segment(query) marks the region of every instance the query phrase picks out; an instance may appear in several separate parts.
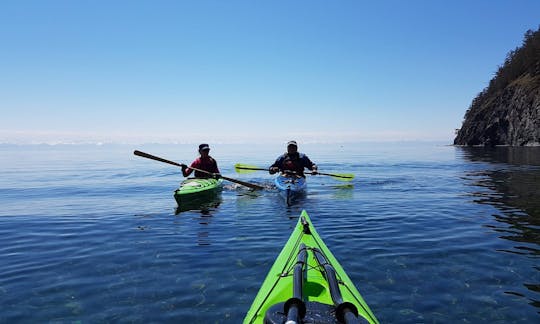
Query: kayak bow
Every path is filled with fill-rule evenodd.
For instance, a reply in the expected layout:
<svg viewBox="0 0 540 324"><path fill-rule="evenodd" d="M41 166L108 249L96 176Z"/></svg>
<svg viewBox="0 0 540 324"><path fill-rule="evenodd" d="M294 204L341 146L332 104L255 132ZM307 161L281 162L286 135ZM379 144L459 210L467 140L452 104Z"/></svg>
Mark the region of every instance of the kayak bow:
<svg viewBox="0 0 540 324"><path fill-rule="evenodd" d="M288 206L290 206L296 198L302 195L306 192L307 185L306 178L297 176L294 174L290 175L286 175L280 174L275 179L275 183L276 187L281 195L285 198Z"/></svg>
<svg viewBox="0 0 540 324"><path fill-rule="evenodd" d="M176 189L174 193L174 197L177 202L179 206L189 201L198 200L202 200L213 197L221 190L223 179L205 178L189 178L183 181L182 181L178 189Z"/></svg>
<svg viewBox="0 0 540 324"><path fill-rule="evenodd" d="M376 318L348 276L318 234L312 224L307 212L303 210L293 232L267 275L244 320L244 324L258 323L378 323Z"/></svg>

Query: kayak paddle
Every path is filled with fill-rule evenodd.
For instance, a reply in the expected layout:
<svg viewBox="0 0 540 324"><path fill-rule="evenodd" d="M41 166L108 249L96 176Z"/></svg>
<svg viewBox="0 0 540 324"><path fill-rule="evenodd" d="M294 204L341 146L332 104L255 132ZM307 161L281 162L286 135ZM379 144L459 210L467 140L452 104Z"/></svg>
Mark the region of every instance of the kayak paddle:
<svg viewBox="0 0 540 324"><path fill-rule="evenodd" d="M135 149L134 154L135 155L162 162L181 167L186 164L182 164L161 158L141 151L136 150ZM252 189L256 189L260 190L264 189L264 187L254 184L247 182L223 176L221 176L221 178L250 188ZM197 171L208 174L213 175L213 173L208 171L195 168L191 167L188 168L190 168Z"/></svg>
<svg viewBox="0 0 540 324"><path fill-rule="evenodd" d="M322 173L318 171L317 170L317 175L323 175L330 176L336 179L336 180L345 181L349 181L353 180L355 175L353 174L336 174Z"/></svg>
<svg viewBox="0 0 540 324"><path fill-rule="evenodd" d="M245 164L237 163L236 165L235 163L235 168L236 172L241 173L248 173L256 171L269 171L269 169L262 168L255 166ZM354 174L338 174L324 173L317 171L316 174L319 175L331 176L337 180L344 181L350 181L354 179Z"/></svg>
<svg viewBox="0 0 540 324"><path fill-rule="evenodd" d="M235 168L236 172L241 173L250 173L256 171L269 171L269 169L261 168L254 166L243 164L237 163L236 165L235 163Z"/></svg>

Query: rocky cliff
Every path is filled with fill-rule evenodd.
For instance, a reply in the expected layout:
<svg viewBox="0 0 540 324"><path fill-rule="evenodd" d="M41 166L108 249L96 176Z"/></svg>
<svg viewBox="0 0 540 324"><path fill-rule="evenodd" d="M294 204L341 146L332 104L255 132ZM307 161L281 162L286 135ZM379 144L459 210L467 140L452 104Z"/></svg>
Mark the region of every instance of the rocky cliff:
<svg viewBox="0 0 540 324"><path fill-rule="evenodd" d="M475 145L492 146L499 145L522 146L540 145L540 28L537 32L529 31L525 34L523 46L509 53L505 62L499 69L487 88L482 91L473 101L466 114L462 127L458 130L454 145Z"/></svg>

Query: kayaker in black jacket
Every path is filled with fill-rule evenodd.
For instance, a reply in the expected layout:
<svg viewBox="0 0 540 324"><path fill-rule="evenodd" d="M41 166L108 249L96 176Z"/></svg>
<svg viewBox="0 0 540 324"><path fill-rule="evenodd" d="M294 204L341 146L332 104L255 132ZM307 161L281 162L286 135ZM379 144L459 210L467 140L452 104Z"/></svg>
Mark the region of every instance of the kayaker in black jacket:
<svg viewBox="0 0 540 324"><path fill-rule="evenodd" d="M280 171L286 173L286 171L293 171L296 175L300 176L305 177L304 172L304 167L312 171L311 174L316 176L317 172L317 165L312 162L305 154L298 152L298 146L296 141L289 141L287 144L287 152L277 158L275 162L270 166L269 171L270 174L274 174Z"/></svg>

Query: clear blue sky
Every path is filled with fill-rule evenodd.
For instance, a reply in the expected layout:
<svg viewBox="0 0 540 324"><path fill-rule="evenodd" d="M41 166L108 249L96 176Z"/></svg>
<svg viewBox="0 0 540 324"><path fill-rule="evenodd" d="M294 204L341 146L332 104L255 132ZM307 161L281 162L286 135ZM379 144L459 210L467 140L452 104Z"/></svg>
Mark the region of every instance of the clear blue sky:
<svg viewBox="0 0 540 324"><path fill-rule="evenodd" d="M459 128L472 99L486 86L509 51L521 45L524 33L529 29L537 30L540 24L540 0L499 1L427 1L224 1L88 1L0 1L0 142L78 142L83 141L114 142L283 142L293 138L301 142L327 141L439 140L452 142L455 128Z"/></svg>

